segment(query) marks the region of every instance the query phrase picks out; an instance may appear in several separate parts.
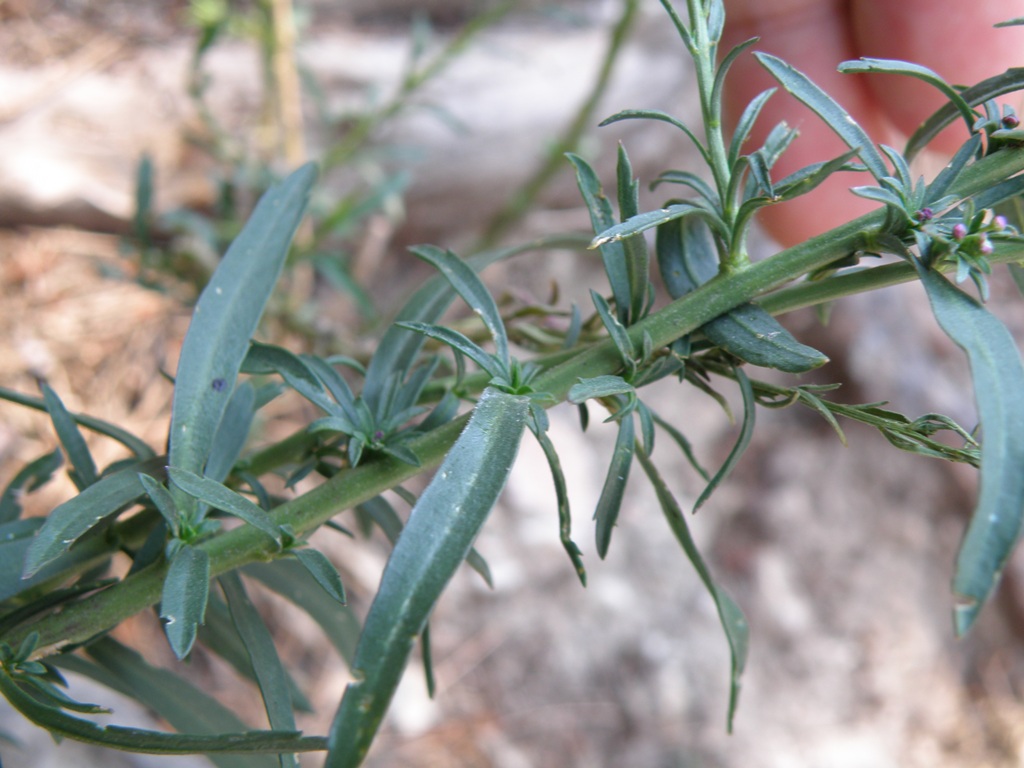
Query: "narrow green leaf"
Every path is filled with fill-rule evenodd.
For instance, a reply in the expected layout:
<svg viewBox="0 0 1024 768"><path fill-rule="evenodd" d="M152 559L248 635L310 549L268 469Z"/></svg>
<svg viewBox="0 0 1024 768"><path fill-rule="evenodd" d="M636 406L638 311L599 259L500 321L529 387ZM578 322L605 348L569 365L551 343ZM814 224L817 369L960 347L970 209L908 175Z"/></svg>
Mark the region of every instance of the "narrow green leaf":
<svg viewBox="0 0 1024 768"><path fill-rule="evenodd" d="M359 620L347 606L339 605L321 586L297 560L282 558L268 564L253 564L243 568L243 573L257 579L267 587L290 601L306 612L324 631L328 639L345 661L351 665L355 657L355 650L360 632Z"/></svg>
<svg viewBox="0 0 1024 768"><path fill-rule="evenodd" d="M756 402L750 380L741 369L735 367L734 372L743 399L744 415L739 434L737 440L722 466L711 479L706 487L697 500L693 509L694 513L708 500L714 491L732 471L747 448L752 437L755 423Z"/></svg>
<svg viewBox="0 0 1024 768"><path fill-rule="evenodd" d="M776 92L778 88L770 88L757 95L746 107L737 122L735 130L730 143L728 158L729 167L734 167L741 154L743 144L748 141L751 132L756 121L768 100Z"/></svg>
<svg viewBox="0 0 1024 768"><path fill-rule="evenodd" d="M967 125L968 131L972 132L977 116L963 97L960 91L947 83L934 71L921 65L900 60L882 59L863 57L859 60L843 62L839 64L838 71L842 73L866 73L875 72L905 75L921 80L936 88L959 110Z"/></svg>
<svg viewBox="0 0 1024 768"><path fill-rule="evenodd" d="M215 592L211 591L206 612L206 622L198 629L197 640L203 647L219 656L229 664L243 677L255 683L256 679L249 654L231 618L227 604ZM296 710L312 713L312 706L292 677L288 675L286 680L290 697ZM185 728L184 730L196 730L193 728Z"/></svg>
<svg viewBox="0 0 1024 768"><path fill-rule="evenodd" d="M10 481L0 497L0 524L6 523L18 519L22 511L20 500L25 493L29 493L43 486L51 480L53 475L63 463L63 456L59 449L55 450L28 463Z"/></svg>
<svg viewBox="0 0 1024 768"><path fill-rule="evenodd" d="M755 56L762 65L779 81L783 88L819 115L830 128L852 149L857 150L861 159L875 178L880 179L889 174L882 156L869 136L854 120L851 115L805 75L777 57L758 51Z"/></svg>
<svg viewBox="0 0 1024 768"><path fill-rule="evenodd" d="M630 303L625 307L619 307L620 317L629 325L642 319L646 311L649 288L649 258L646 242L641 236L623 239L623 244L630 295ZM617 185L620 219L624 221L639 213L639 182L633 178L632 167L624 146L620 143L618 152L617 175Z"/></svg>
<svg viewBox="0 0 1024 768"><path fill-rule="evenodd" d="M592 241L591 248L603 247L611 243L617 242L651 228L658 226L687 215L705 212L702 207L692 202L681 202L659 209L639 214L622 223L610 226L601 231Z"/></svg>
<svg viewBox="0 0 1024 768"><path fill-rule="evenodd" d="M688 187L697 193L707 206L709 210L719 210L721 206L720 198L717 192L701 177L697 174L689 171L669 170L661 173L650 185L651 192L662 184L667 183L677 184Z"/></svg>
<svg viewBox="0 0 1024 768"><path fill-rule="evenodd" d="M611 205L596 174L587 162L577 155L570 153L566 156L575 169L578 186L588 210L595 233L600 233L615 225L616 221ZM591 247L600 247L600 252L613 297L617 308L626 308L630 306L630 287L625 248L620 242L608 242L602 243L592 242Z"/></svg>
<svg viewBox="0 0 1024 768"><path fill-rule="evenodd" d="M300 359L316 376L321 384L326 387L338 405L328 404L328 413L338 414L339 405L342 412L355 423L360 424L364 418L360 411L359 403L347 381L335 367L325 359L312 355L302 355Z"/></svg>
<svg viewBox="0 0 1024 768"><path fill-rule="evenodd" d="M974 134L958 149L954 156L939 173L928 187L928 195L924 203L931 205L940 198L944 197L969 162L977 157L981 147L982 139L980 134Z"/></svg>
<svg viewBox="0 0 1024 768"><path fill-rule="evenodd" d="M504 376L505 371L501 367L499 360L461 333L442 326L432 325L416 322L400 322L399 326L438 340L448 345L458 352L470 358L491 376L497 378Z"/></svg>
<svg viewBox="0 0 1024 768"><path fill-rule="evenodd" d="M1024 67L1015 67L960 91L960 95L970 106L976 106L1003 95L1021 90L1024 86ZM923 122L908 140L904 154L909 162L948 125L957 119L960 114L958 107L951 102L946 102L943 106Z"/></svg>
<svg viewBox="0 0 1024 768"><path fill-rule="evenodd" d="M183 343L176 376L171 419L169 465L201 475L209 456L213 439L260 318L288 254L289 245L303 215L311 188L317 176L316 166L308 163L263 195L242 231L229 248L199 299Z"/></svg>
<svg viewBox="0 0 1024 768"><path fill-rule="evenodd" d="M568 401L574 404L580 404L589 399L608 397L621 394L626 395L635 395L635 389L633 385L625 381L622 377L614 375L603 375L586 379L581 379L571 387L567 395Z"/></svg>
<svg viewBox="0 0 1024 768"><path fill-rule="evenodd" d="M671 298L676 299L694 290L717 274L719 258L709 226L701 217L692 216L672 220L657 227L656 250L659 269L666 288Z"/></svg>
<svg viewBox="0 0 1024 768"><path fill-rule="evenodd" d="M749 626L740 608L733 600L714 580L691 534L685 517L678 503L646 453L642 450L637 450L637 458L651 482L670 528L714 601L719 618L730 647L731 665L730 698L727 716L727 728L731 732L738 703L742 676L748 655L749 641Z"/></svg>
<svg viewBox="0 0 1024 768"><path fill-rule="evenodd" d="M359 511L368 515L381 529L392 545L397 542L403 528L404 523L392 506L383 497L378 496L358 506ZM474 547L466 558L466 564L480 575L489 588L493 588L493 582L488 564ZM415 497L410 495L406 502L415 505Z"/></svg>
<svg viewBox="0 0 1024 768"><path fill-rule="evenodd" d="M107 748L149 754L243 753L278 752L298 752L324 749L324 739L316 737L303 737L299 732L255 731L212 735L198 734L175 734L130 727L110 726L103 727L94 722L69 715L59 709L45 704L22 690L5 669L0 668L0 691L12 706L28 720L56 735Z"/></svg>
<svg viewBox="0 0 1024 768"><path fill-rule="evenodd" d="M144 493L144 489L139 480L137 468L129 468L104 477L86 488L82 492L55 508L48 517L27 552L24 567L24 577L30 577L70 548L82 536L105 519L117 513Z"/></svg>
<svg viewBox="0 0 1024 768"><path fill-rule="evenodd" d="M995 586L1020 534L1024 504L1024 402L1020 395L1024 388L1024 366L1014 340L1004 325L978 302L915 259L914 263L928 294L933 312L941 328L968 356L982 432L980 484L978 501L958 556L953 588L958 600L954 615L956 631L960 636L969 630Z"/></svg>
<svg viewBox="0 0 1024 768"><path fill-rule="evenodd" d="M635 448L635 429L632 416L628 415L618 421L619 427L613 454L594 516L597 552L603 560L607 554L613 529L617 521L627 482Z"/></svg>
<svg viewBox="0 0 1024 768"><path fill-rule="evenodd" d="M164 485L150 476L143 473L138 473L138 480L158 511L164 519L173 536L177 537L179 532L178 524L180 519L172 496Z"/></svg>
<svg viewBox="0 0 1024 768"><path fill-rule="evenodd" d="M277 373L283 378L287 385L327 413L335 413L338 407L329 397L320 379L301 357L281 347L256 342L252 342L247 352L241 368L242 373L263 374Z"/></svg>
<svg viewBox="0 0 1024 768"><path fill-rule="evenodd" d="M126 447L141 460L148 460L154 458L156 454L144 441L121 428L100 419L83 414L70 414L71 418L79 425L97 433L113 439ZM47 411L43 399L26 395L4 387L0 387L0 400L5 400L40 411Z"/></svg>
<svg viewBox="0 0 1024 768"><path fill-rule="evenodd" d="M636 367L637 354L625 327L611 310L606 300L592 289L590 293L593 302L604 325L616 347L625 365L632 370Z"/></svg>
<svg viewBox="0 0 1024 768"><path fill-rule="evenodd" d="M848 167L849 162L856 154L856 150L851 150L831 160L812 164L778 181L775 185L776 202L781 202L793 199L814 190L835 172Z"/></svg>
<svg viewBox="0 0 1024 768"><path fill-rule="evenodd" d="M697 459L693 451L692 445L683 433L670 423L663 419L655 413L652 413L656 425L665 430L682 451L688 462L691 466L705 482L710 481L710 475L704 468Z"/></svg>
<svg viewBox="0 0 1024 768"><path fill-rule="evenodd" d="M586 572L582 558L582 552L571 537L571 513L567 486L558 455L554 445L546 431L533 430L547 460L553 479L558 507L560 540L571 562L582 585L586 587Z"/></svg>
<svg viewBox="0 0 1024 768"><path fill-rule="evenodd" d="M710 341L743 360L756 365L793 373L807 372L828 362L828 358L820 352L799 342L779 322L760 306L750 303L746 303L702 326L702 331Z"/></svg>
<svg viewBox="0 0 1024 768"><path fill-rule="evenodd" d="M86 714L109 714L111 710L95 704L79 702L71 698L52 683L37 675L19 675L17 679L23 688L32 688L30 692L44 703L59 709L64 709ZM37 662L29 662L30 665L39 665L44 672L47 668ZM22 664L20 669L24 670L26 665Z"/></svg>
<svg viewBox="0 0 1024 768"><path fill-rule="evenodd" d="M336 568L325 555L316 549L302 548L290 551L298 561L332 599L336 600L341 605L346 605L346 595L341 579Z"/></svg>
<svg viewBox="0 0 1024 768"><path fill-rule="evenodd" d="M206 551L186 544L176 551L167 573L162 592L160 614L165 623L164 629L172 649L179 659L185 658L189 653L195 640L198 626L203 623L208 596L210 575L209 558Z"/></svg>
<svg viewBox="0 0 1024 768"><path fill-rule="evenodd" d="M289 693L288 678L269 631L245 590L241 577L235 572L230 572L218 578L227 600L233 622L248 651L271 729L281 731L296 731L292 702ZM294 755L281 755L281 768L298 767L298 762Z"/></svg>
<svg viewBox="0 0 1024 768"><path fill-rule="evenodd" d="M209 458L204 473L206 477L218 482L223 482L230 473L241 454L249 435L256 408L256 393L253 385L247 381L239 384L235 389L214 435Z"/></svg>
<svg viewBox="0 0 1024 768"><path fill-rule="evenodd" d="M362 763L395 691L416 637L422 632L436 601L459 565L464 561L472 543L501 492L515 458L529 407L529 399L488 388L482 395L469 422L412 511L410 518L390 557L359 642L352 671L358 680L347 688L331 729L326 768L354 768Z"/></svg>
<svg viewBox="0 0 1024 768"><path fill-rule="evenodd" d="M395 377L401 380L414 365L425 340L422 335L401 327L398 323L404 321L431 323L439 319L455 296L454 289L439 275L431 279L414 294L397 314L395 320L381 338L368 365L361 395L374 413L380 413L380 395L390 377ZM577 236L560 236L540 239L512 247L491 250L469 257L465 262L478 273L487 266L501 260L540 249L562 247L579 248L582 244Z"/></svg>
<svg viewBox="0 0 1024 768"><path fill-rule="evenodd" d="M508 342L503 320L492 296L475 271L451 251L447 251L431 246L424 245L409 248L413 254L432 265L440 272L475 313L481 318L494 340L497 358L506 368L510 361Z"/></svg>
<svg viewBox="0 0 1024 768"><path fill-rule="evenodd" d="M47 411L52 421L59 440L64 449L72 468L71 476L80 491L96 482L98 474L94 461L74 419L66 409L58 396L44 381L40 381L39 385Z"/></svg>
<svg viewBox="0 0 1024 768"><path fill-rule="evenodd" d="M650 120L665 122L681 130L691 141L707 162L710 162L710 157L706 149L697 135L678 119L669 114L659 110L649 109L642 110L632 109L618 112L599 123L600 128L620 121L633 119ZM579 159L574 155L567 155L575 166L574 158Z"/></svg>
<svg viewBox="0 0 1024 768"><path fill-rule="evenodd" d="M171 467L168 471L172 483L187 494L221 511L239 518L262 531L274 540L279 546L282 542L281 533L279 528L272 520L267 512L254 503L218 482L209 478L203 477L183 469Z"/></svg>
<svg viewBox="0 0 1024 768"><path fill-rule="evenodd" d="M87 537L72 549L50 560L30 576L22 575L23 564L39 530L45 522L39 518L16 519L0 525L0 603L50 583L55 587L69 578L80 574L91 566L97 566L110 559L109 544L100 537ZM47 595L51 596L56 593L51 590Z"/></svg>

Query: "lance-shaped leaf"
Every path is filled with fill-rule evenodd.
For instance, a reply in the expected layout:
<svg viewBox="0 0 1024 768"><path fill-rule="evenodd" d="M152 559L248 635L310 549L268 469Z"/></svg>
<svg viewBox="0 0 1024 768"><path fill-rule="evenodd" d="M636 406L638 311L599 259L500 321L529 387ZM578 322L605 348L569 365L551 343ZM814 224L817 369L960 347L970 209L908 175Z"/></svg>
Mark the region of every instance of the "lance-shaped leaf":
<svg viewBox="0 0 1024 768"><path fill-rule="evenodd" d="M400 679L416 637L420 635L439 596L466 555L501 492L516 455L529 407L529 399L487 388L465 428L424 493L420 497L390 557L360 638L352 671L358 680L347 688L331 729L326 768L354 768L362 763Z"/></svg>
<svg viewBox="0 0 1024 768"><path fill-rule="evenodd" d="M151 665L137 652L107 636L85 647L87 657L63 655L54 660L62 668L88 677L135 700L155 713L179 733L214 735L220 733L242 733L249 727L230 710L212 697L172 671ZM240 755L219 754L208 757L218 768L274 768L278 761L271 755ZM237 640L237 634L225 615L229 630Z"/></svg>
<svg viewBox="0 0 1024 768"><path fill-rule="evenodd" d="M589 212L594 232L600 233L615 225L616 221L610 202L606 196L595 172L582 158L570 153L565 156L574 167L579 188ZM599 247L606 274L608 278L617 309L624 313L630 305L630 284L626 261L626 252L622 243L609 241L591 243L592 248Z"/></svg>
<svg viewBox="0 0 1024 768"><path fill-rule="evenodd" d="M346 604L346 597L344 588L338 571L326 556L318 550L309 548L293 549L291 553L328 595L338 602L342 606Z"/></svg>
<svg viewBox="0 0 1024 768"><path fill-rule="evenodd" d="M262 374L278 373L289 386L305 398L328 413L335 413L339 407L328 395L320 379L310 368L306 361L302 358L283 348L271 345L253 342L250 346L242 365L241 371L245 373Z"/></svg>
<svg viewBox="0 0 1024 768"><path fill-rule="evenodd" d="M649 272L649 258L646 241L640 235L622 240L626 261L626 268L630 294L630 303L620 315L625 315L628 324L632 324L642 319L647 309L650 289ZM617 168L617 183L620 219L625 220L639 214L639 182L634 179L631 165L624 147L620 143Z"/></svg>
<svg viewBox="0 0 1024 768"><path fill-rule="evenodd" d="M682 510L647 454L642 450L637 452L637 457L654 488L666 519L682 548L714 601L719 618L729 644L731 660L730 695L726 726L731 733L739 696L741 679L747 659L749 643L749 626L740 608L728 594L714 581L708 568L694 541Z"/></svg>
<svg viewBox="0 0 1024 768"><path fill-rule="evenodd" d="M428 336L446 344L456 351L470 358L489 374L493 377L497 378L506 376L506 370L495 355L489 353L470 339L461 333L442 326L432 325L416 322L400 322L399 326Z"/></svg>
<svg viewBox="0 0 1024 768"><path fill-rule="evenodd" d="M96 482L98 475L94 461L73 417L66 409L59 397L46 383L41 381L39 385L43 395L44 402L60 441L67 455L72 468L70 474L77 487L82 490Z"/></svg>
<svg viewBox="0 0 1024 768"><path fill-rule="evenodd" d="M782 60L769 54L759 52L754 54L762 65L779 81L783 88L819 115L830 128L852 149L856 149L861 159L876 179L889 175L884 159L869 136L843 107L805 75Z"/></svg>
<svg viewBox="0 0 1024 768"><path fill-rule="evenodd" d="M510 360L507 336L503 321L495 301L474 270L451 251L445 251L432 246L417 246L410 249L412 253L437 268L460 296L483 321L494 341L498 360L507 368Z"/></svg>
<svg viewBox="0 0 1024 768"><path fill-rule="evenodd" d="M607 554L612 533L620 511L635 449L635 429L632 415L627 415L619 421L618 433L612 457L595 513L595 534L597 551L602 560Z"/></svg>
<svg viewBox="0 0 1024 768"><path fill-rule="evenodd" d="M24 691L6 669L0 668L0 692L17 711L27 719L57 736L112 749L141 753L175 755L206 753L242 753L299 752L324 749L324 739L316 737L303 737L300 732L256 731L228 733L213 735L168 733L132 727L102 726L94 722L70 715L56 707L44 703Z"/></svg>
<svg viewBox="0 0 1024 768"><path fill-rule="evenodd" d="M873 72L906 75L923 81L938 89L960 112L967 125L968 131L972 131L977 116L958 90L950 85L933 70L918 64L897 60L863 57L858 60L842 62L837 69L842 73L868 73Z"/></svg>
<svg viewBox="0 0 1024 768"><path fill-rule="evenodd" d="M105 519L115 514L144 494L144 490L137 476L138 467L123 470L107 476L89 486L76 496L55 508L48 517L27 552L24 567L24 576L29 577L70 548L78 539Z"/></svg>
<svg viewBox="0 0 1024 768"><path fill-rule="evenodd" d="M173 484L189 495L221 511L239 518L262 531L272 538L279 546L282 542L281 530L271 519L268 513L256 504L218 482L209 478L200 476L186 470L170 467L169 476Z"/></svg>
<svg viewBox="0 0 1024 768"><path fill-rule="evenodd" d="M739 358L753 364L792 373L807 372L828 362L828 357L819 351L801 343L764 309L754 304L746 303L707 323L701 329L710 341Z"/></svg>
<svg viewBox="0 0 1024 768"><path fill-rule="evenodd" d="M263 195L244 228L229 248L200 297L184 340L175 380L169 447L169 465L201 475L204 470L214 437L254 332L286 259L290 243L303 215L311 188L317 176L316 166L308 163Z"/></svg>
<svg viewBox="0 0 1024 768"><path fill-rule="evenodd" d="M101 537L87 537L71 550L52 559L28 576L22 572L30 547L34 544L37 531L42 527L44 521L39 518L24 518L10 521L0 526L0 603L51 582L56 585L108 560L110 556L109 544ZM52 597L55 593L51 591L46 597Z"/></svg>
<svg viewBox="0 0 1024 768"><path fill-rule="evenodd" d="M692 291L715 276L718 271L718 255L708 224L699 217L692 216L672 220L658 226L656 241L656 254L660 273L671 298L676 299Z"/></svg>
<svg viewBox="0 0 1024 768"><path fill-rule="evenodd" d="M121 428L100 419L83 414L68 414L79 425L99 434L109 437L122 444L126 447L141 460L147 460L154 457L155 453L144 441ZM43 399L26 395L4 387L0 387L0 400L5 400L37 410L46 411L46 405Z"/></svg>
<svg viewBox="0 0 1024 768"><path fill-rule="evenodd" d="M969 105L974 106L1006 94L1018 91L1024 87L1024 67L1015 67L963 90L959 94ZM909 162L948 125L957 119L960 113L958 107L951 102L947 102L924 122L908 139L904 154Z"/></svg>
<svg viewBox="0 0 1024 768"><path fill-rule="evenodd" d="M603 323L618 351L624 363L631 372L636 370L636 363L637 353L625 327L611 310L606 300L591 288L591 298Z"/></svg>
<svg viewBox="0 0 1024 768"><path fill-rule="evenodd" d="M735 367L734 372L743 399L744 415L740 431L737 440L723 464L709 482L694 504L693 512L697 511L710 497L715 490L734 468L750 443L755 425L756 403L752 386L749 379L741 369Z"/></svg>
<svg viewBox="0 0 1024 768"><path fill-rule="evenodd" d="M258 563L243 567L243 573L256 579L306 612L324 631L328 639L345 661L351 665L355 655L355 649L360 632L359 622L356 616L347 606L339 605L335 596L328 593L297 560L282 558L270 563Z"/></svg>
<svg viewBox="0 0 1024 768"><path fill-rule="evenodd" d="M729 146L728 163L730 168L735 167L741 153L743 144L748 140L754 125L768 99L776 92L778 88L770 88L762 92L750 101L738 120Z"/></svg>
<svg viewBox="0 0 1024 768"><path fill-rule="evenodd" d="M179 659L186 658L195 640L198 627L204 620L209 591L210 569L207 551L185 544L176 551L166 575L162 591L160 615L165 622L165 632L172 649Z"/></svg>
<svg viewBox="0 0 1024 768"><path fill-rule="evenodd" d="M560 541L572 564L582 585L586 587L586 572L579 547L571 538L571 513L567 486L558 455L554 445L547 433L546 428L533 430L547 460L555 488L558 509Z"/></svg>
<svg viewBox="0 0 1024 768"><path fill-rule="evenodd" d="M639 110L631 109L618 112L599 123L600 128L620 121L633 119L661 121L669 124L681 130L690 140L703 157L707 163L711 162L708 152L694 132L678 119L663 111L652 109ZM577 160L581 160L578 156L570 154L567 158L575 165Z"/></svg>
<svg viewBox="0 0 1024 768"><path fill-rule="evenodd" d="M607 227L594 238L591 244L592 248L602 247L681 217L693 214L705 214L705 208L694 202L687 201L669 205L663 208L639 214L621 223Z"/></svg>
<svg viewBox="0 0 1024 768"><path fill-rule="evenodd" d="M953 588L958 600L954 615L956 631L963 635L972 626L984 602L991 593L1020 534L1024 503L1024 402L1020 395L1024 390L1024 367L1014 340L1004 325L973 298L951 284L938 273L915 260L915 265L928 294L933 312L942 330L967 354L971 370L982 435L979 498L958 556Z"/></svg>
<svg viewBox="0 0 1024 768"><path fill-rule="evenodd" d="M251 382L245 381L240 383L235 389L214 435L211 451L204 474L210 479L221 482L228 476L241 454L249 435L256 408L256 391Z"/></svg>
<svg viewBox="0 0 1024 768"><path fill-rule="evenodd" d="M581 379L571 387L567 395L568 402L579 405L589 399L607 397L618 395L635 395L635 389L633 385L625 381L622 377L614 375L602 375L586 379Z"/></svg>
<svg viewBox="0 0 1024 768"><path fill-rule="evenodd" d="M241 578L235 571L220 576L219 581L226 597L233 622L248 652L271 728L275 730L290 731L296 730L293 708L288 685L288 676L278 654L269 630L248 596ZM298 763L294 755L282 755L280 760L281 768L297 767Z"/></svg>

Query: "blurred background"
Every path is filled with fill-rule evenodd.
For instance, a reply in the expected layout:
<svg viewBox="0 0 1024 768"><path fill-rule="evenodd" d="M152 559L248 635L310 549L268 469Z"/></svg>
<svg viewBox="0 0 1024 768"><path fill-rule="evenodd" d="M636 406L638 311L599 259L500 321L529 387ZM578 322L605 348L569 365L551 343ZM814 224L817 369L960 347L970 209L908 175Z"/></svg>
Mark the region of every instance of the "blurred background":
<svg viewBox="0 0 1024 768"><path fill-rule="evenodd" d="M270 310L262 336L295 351L365 356L403 298L430 274L404 249L426 241L461 253L590 228L565 151L583 154L611 189L617 142L628 149L647 209L662 204L666 192L646 189L662 169L701 170L691 149L670 126L629 121L598 129L600 120L624 108L662 109L700 128L689 61L657 0L483 2L479 0L0 0L0 385L32 394L44 377L71 408L119 423L159 446L165 441L176 358L193 300L257 197L274 176L311 158L324 168L298 248ZM885 768L1024 765L1024 597L1019 556L972 636L956 642L950 621L952 560L974 497L974 471L896 452L880 435L846 424L848 447L817 417L793 410L761 411L753 443L732 478L690 522L717 576L744 609L751 625L751 652L734 733L727 736L728 649L711 602L670 533L646 484L634 482L607 560L596 558L589 521L615 438L612 426L595 423L583 434L573 409L552 410L552 435L564 462L590 584L583 590L559 544L554 495L542 454L526 441L503 500L477 544L496 578L493 591L471 573L459 573L431 621L438 693L429 701L419 665L413 662L367 765L405 767L649 766L653 768ZM794 331L833 359L813 380L845 382L838 398L852 402L886 401L913 418L937 410L972 426L965 361L934 327L922 295L909 286L837 303L826 327L810 312L786 320ZM315 712L301 722L308 733L325 732L348 677L339 652L311 621L268 593L259 599ZM587 306L586 287L605 288L594 254L550 249L493 267L483 275L496 294L511 302ZM204 760L114 755L52 740L3 708L0 749L5 766L193 766ZM651 396L662 414L684 430L706 465L717 466L737 434L717 404L698 392L662 383ZM57 443L46 416L0 401L0 484ZM388 552L383 542L316 537L340 569L356 613L365 612ZM259 697L218 658L199 649L183 671L261 727ZM267 409L253 442L266 443L308 423L313 411L287 398ZM144 615L118 632L155 663L172 665L154 618ZM680 498L693 500L703 488L699 477L665 440L659 464ZM1024 330L1022 308L993 281L993 307L1016 332ZM71 483L55 483L25 500L31 510L43 514L72 493ZM76 680L72 695L108 704L114 696ZM119 724L153 722L125 701L115 706ZM92 446L101 464L120 456L101 440Z"/></svg>

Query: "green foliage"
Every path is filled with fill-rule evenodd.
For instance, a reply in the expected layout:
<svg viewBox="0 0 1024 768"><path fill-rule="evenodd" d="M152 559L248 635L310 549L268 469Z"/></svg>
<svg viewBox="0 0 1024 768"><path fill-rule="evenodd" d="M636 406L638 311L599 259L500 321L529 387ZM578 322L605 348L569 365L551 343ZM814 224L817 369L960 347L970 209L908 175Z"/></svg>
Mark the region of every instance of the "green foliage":
<svg viewBox="0 0 1024 768"><path fill-rule="evenodd" d="M814 110L851 149L779 179L772 170L796 132L782 123L748 153L746 145L774 88L753 99L730 136L723 128L722 95L731 66L753 46L749 41L717 58L725 14L721 0L687 0L685 15L661 1L694 62L703 125L692 127L665 112L631 107L604 121L643 119L667 124L687 136L708 169L665 170L650 186L673 185L684 193L647 212L625 147L619 147L613 195L587 160L563 144L594 230L591 235L561 235L462 257L442 247L416 245L411 253L438 272L409 298L372 345L323 355L256 340L281 272L305 260L358 296L342 265L328 266L327 247L402 187L397 177L328 206L309 204L320 171L310 163L268 187L246 222L225 211L215 229L235 235L198 297L175 377L167 456L115 425L67 410L55 390L41 382L41 398L0 388L0 399L47 413L60 447L20 467L0 498L0 691L23 716L54 734L116 749L166 754L207 753L218 766L295 765L297 751L326 750L326 766L358 766L369 751L419 637L432 691L428 619L448 583L464 561L490 583L490 569L472 545L501 494L526 429L538 440L551 472L559 538L582 585L588 576L573 538L568 489L545 409L565 403L579 407L585 429L593 406L604 408L618 433L594 513L597 553L606 557L636 462L652 486L669 529L715 604L730 652L728 727L733 727L749 639L743 611L714 578L691 535L681 502L658 471L653 448L680 450L704 486L692 509L703 508L741 460L754 435L758 409L800 405L821 416L843 441L843 418L873 426L898 449L981 468L981 492L955 567L956 631L966 633L989 597L1020 533L1024 508L1023 364L1008 330L983 305L943 277L972 281L984 301L993 264L1024 259L1021 237L996 206L1020 207L1024 153L1010 113L993 99L1024 86L1018 69L966 89L952 88L922 66L871 59L844 65L846 71L882 71L926 80L952 100L918 130L904 152L877 146L840 105L804 75L774 56L754 54L782 86ZM790 380L828 361L785 329L775 315L913 278L922 281L940 328L968 355L981 427L970 432L940 413L911 418L874 403L850 405L829 399L834 386ZM326 738L297 734L295 710L308 706L253 598L266 588L308 613L354 674ZM869 171L875 182L852 190L883 208L805 243L752 264L745 246L751 220L764 208L809 193L834 172L852 167ZM183 659L200 643L257 684L271 730L256 730L172 671L159 669L106 635L123 620L156 606L172 651ZM607 284L591 291L593 314L495 297L480 272L495 262L546 247L578 247L589 242L600 254ZM742 409L733 447L717 472L706 471L683 427L645 403L645 386L663 380L699 389L730 410L724 388L735 387ZM348 606L340 573L308 537L325 526L359 538L380 530L393 548L364 622ZM508 12L508 2L467 29L433 59L414 57L398 100L367 116L324 158L324 169L338 168L486 23ZM61 668L84 674L153 708L178 734L98 724L86 718L103 710L66 694ZM248 438L264 404L288 390L317 408L313 419L290 437L253 451ZM962 117L973 134L931 183L911 176L909 159L947 123ZM159 251L151 164L139 164L134 235L145 259ZM48 482L64 464L78 492L43 518L24 518L20 498ZM224 4L196 2L196 74L208 49L237 22ZM118 441L132 455L108 467L98 467L85 432ZM401 484L432 469L437 472L417 500ZM509 232L524 204L516 197L494 229ZM895 254L902 263L864 268L861 255ZM308 208L312 208L311 242L292 243ZM444 319L456 296L472 311L468 318ZM616 37L628 28L637 3L625 0ZM132 560L126 576L108 567L118 553ZM388 491L413 507L404 523ZM775 368L772 382L756 378L754 367ZM652 274L647 230L655 230ZM334 520L351 509L352 523Z"/></svg>

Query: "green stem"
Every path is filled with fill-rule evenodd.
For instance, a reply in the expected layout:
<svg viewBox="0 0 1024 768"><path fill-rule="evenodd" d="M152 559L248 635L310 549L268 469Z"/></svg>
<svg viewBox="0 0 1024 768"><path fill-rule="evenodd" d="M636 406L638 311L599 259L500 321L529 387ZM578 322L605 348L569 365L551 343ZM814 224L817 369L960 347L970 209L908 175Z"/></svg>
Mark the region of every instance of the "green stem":
<svg viewBox="0 0 1024 768"><path fill-rule="evenodd" d="M912 281L918 276L912 264L901 261L838 275L819 281L802 282L797 285L782 289L758 300L759 304L774 316L803 308L822 305L846 296L868 292ZM996 251L985 259L991 264L1018 263L1024 260L1024 243L1001 243L996 246ZM940 271L948 273L955 271L956 265L951 263L936 265Z"/></svg>
<svg viewBox="0 0 1024 768"><path fill-rule="evenodd" d="M656 349L692 332L715 317L784 284L854 253L863 244L865 235L878 230L885 221L884 211L876 211L735 273L721 275L628 329L635 344L641 344L646 332ZM384 457L344 471L303 495L276 508L272 514L275 523L291 525L300 536L315 529L338 513L369 499L415 475L437 466L462 430L468 416L463 416L413 441L410 446L422 463L419 468ZM41 634L37 657L55 653L67 646L84 642L159 601L166 565L160 564L136 573L113 586L27 626L19 627L2 639L16 648L31 630ZM623 361L612 340L605 340L582 348L577 354L537 375L535 389L552 394L554 403L563 401L568 391L579 379L620 372ZM251 526L243 526L214 537L201 545L209 555L212 577L252 562L272 560L277 554L267 536ZM965 199L1024 169L1024 148L1002 150L965 170L953 191Z"/></svg>

